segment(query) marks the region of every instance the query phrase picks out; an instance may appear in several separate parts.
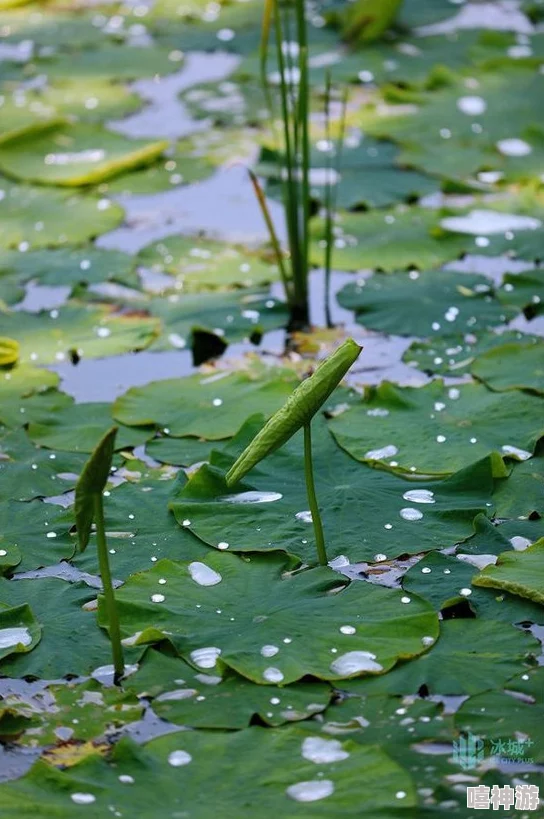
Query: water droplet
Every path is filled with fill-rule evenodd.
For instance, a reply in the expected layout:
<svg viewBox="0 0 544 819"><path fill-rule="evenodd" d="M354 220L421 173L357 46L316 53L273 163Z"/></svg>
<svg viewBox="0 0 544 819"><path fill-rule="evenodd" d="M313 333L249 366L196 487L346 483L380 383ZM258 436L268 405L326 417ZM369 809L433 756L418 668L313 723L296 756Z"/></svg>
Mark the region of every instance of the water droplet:
<svg viewBox="0 0 544 819"><path fill-rule="evenodd" d="M342 625L339 630L343 634L348 635L352 635L356 633L356 628L350 625Z"/></svg>
<svg viewBox="0 0 544 819"><path fill-rule="evenodd" d="M181 750L177 750L170 753L168 757L168 761L171 766L176 767L180 767L189 764L192 760L192 756L188 752Z"/></svg>
<svg viewBox="0 0 544 819"><path fill-rule="evenodd" d="M499 140L496 144L498 151L506 156L519 157L525 156L531 153L532 149L531 145L524 140L517 138L511 138L507 139Z"/></svg>
<svg viewBox="0 0 544 819"><path fill-rule="evenodd" d="M350 676L358 673L362 671L379 671L383 670L381 665L375 661L376 655L366 651L351 651L336 658L330 666L331 671L340 676Z"/></svg>
<svg viewBox="0 0 544 819"><path fill-rule="evenodd" d="M476 96L465 96L457 99L457 108L463 113L470 116L478 116L484 113L487 107L487 103L482 97Z"/></svg>
<svg viewBox="0 0 544 819"><path fill-rule="evenodd" d="M374 557L374 561L377 562L382 562L386 560L387 560L387 556L385 554L381 553L377 553Z"/></svg>
<svg viewBox="0 0 544 819"><path fill-rule="evenodd" d="M273 502L281 499L284 496L278 492L270 492L249 491L245 492L219 497L217 501L238 504L249 504Z"/></svg>
<svg viewBox="0 0 544 819"><path fill-rule="evenodd" d="M46 534L46 537L52 539L52 538L56 538L57 536L56 532L51 531Z"/></svg>
<svg viewBox="0 0 544 819"><path fill-rule="evenodd" d="M314 802L332 795L334 791L334 785L331 780L321 779L322 780L303 781L290 786L286 790L287 795L294 800L300 802Z"/></svg>
<svg viewBox="0 0 544 819"><path fill-rule="evenodd" d="M400 510L400 516L405 520L410 521L414 521L422 519L423 513L419 509L407 507Z"/></svg>
<svg viewBox="0 0 544 819"><path fill-rule="evenodd" d="M395 795L397 799L402 799L406 797L406 792L402 791L398 791Z"/></svg>
<svg viewBox="0 0 544 819"><path fill-rule="evenodd" d="M118 776L118 778L121 783L126 784L133 784L135 780L134 779L133 777L127 774L123 774Z"/></svg>
<svg viewBox="0 0 544 819"><path fill-rule="evenodd" d="M268 667L263 673L263 677L267 682L276 683L281 682L284 678L284 674L278 668L272 667Z"/></svg>
<svg viewBox="0 0 544 819"><path fill-rule="evenodd" d="M222 581L222 575L203 563L197 561L189 564L188 566L188 570L192 579L198 584L202 586L212 586L216 585Z"/></svg>
<svg viewBox="0 0 544 819"><path fill-rule="evenodd" d="M229 543L227 542L220 542L217 544L217 548L220 550L227 550L229 547Z"/></svg>
<svg viewBox="0 0 544 819"><path fill-rule="evenodd" d="M431 636L425 636L421 638L421 640L422 644L427 647L431 645L435 642L435 638Z"/></svg>
<svg viewBox="0 0 544 819"><path fill-rule="evenodd" d="M460 594L463 596L467 597L471 595L472 594L472 590L469 588L463 588L461 589L460 590Z"/></svg>
<svg viewBox="0 0 544 819"><path fill-rule="evenodd" d="M24 646L29 646L32 642L32 638L28 628L22 627L15 627L11 628L0 629L0 649L4 649L14 647L20 644Z"/></svg>
<svg viewBox="0 0 544 819"><path fill-rule="evenodd" d="M218 407L222 405L223 404L223 400L219 398L214 398L212 402L213 406Z"/></svg>
<svg viewBox="0 0 544 819"><path fill-rule="evenodd" d="M432 572L430 571L432 571L430 567L423 567L421 570L422 573L427 574Z"/></svg>
<svg viewBox="0 0 544 819"><path fill-rule="evenodd" d="M84 805L91 804L95 802L96 798L93 794L87 793L77 792L71 794L71 799L75 804Z"/></svg>
<svg viewBox="0 0 544 819"><path fill-rule="evenodd" d="M435 503L434 496L434 492L429 490L421 489L415 489L406 491L403 495L403 499L404 499L413 503L427 504L431 504Z"/></svg>
<svg viewBox="0 0 544 819"><path fill-rule="evenodd" d="M267 658L275 656L279 651L279 647L272 645L265 645L261 648L260 652L262 656Z"/></svg>
<svg viewBox="0 0 544 819"><path fill-rule="evenodd" d="M516 456L519 460L525 461L532 457L532 453L514 446L508 445L504 445L500 448L505 454L512 455Z"/></svg>
<svg viewBox="0 0 544 819"><path fill-rule="evenodd" d="M409 604L411 602L411 598L407 596L403 596L402 598L401 596L401 603L405 604Z"/></svg>
<svg viewBox="0 0 544 819"><path fill-rule="evenodd" d="M201 668L209 669L214 667L218 658L221 654L221 648L213 647L206 647L194 650L190 654L190 658L195 664Z"/></svg>
<svg viewBox="0 0 544 819"><path fill-rule="evenodd" d="M316 764L326 764L343 761L351 755L343 749L340 741L336 740L329 740L315 736L305 738L302 744L302 754L303 758Z"/></svg>
<svg viewBox="0 0 544 819"><path fill-rule="evenodd" d="M393 445L388 445L381 448L376 449L367 451L364 457L370 460L379 460L392 457L398 453L397 447Z"/></svg>
<svg viewBox="0 0 544 819"><path fill-rule="evenodd" d="M157 603L161 603L165 601L165 595L157 593L153 594L152 594L150 598L152 602Z"/></svg>
<svg viewBox="0 0 544 819"><path fill-rule="evenodd" d="M184 527L188 527L191 525L191 521L188 519L184 519L186 520L183 520L182 524Z"/></svg>
<svg viewBox="0 0 544 819"><path fill-rule="evenodd" d="M312 516L311 511L307 510L299 512L294 515L296 519L305 523L312 523Z"/></svg>

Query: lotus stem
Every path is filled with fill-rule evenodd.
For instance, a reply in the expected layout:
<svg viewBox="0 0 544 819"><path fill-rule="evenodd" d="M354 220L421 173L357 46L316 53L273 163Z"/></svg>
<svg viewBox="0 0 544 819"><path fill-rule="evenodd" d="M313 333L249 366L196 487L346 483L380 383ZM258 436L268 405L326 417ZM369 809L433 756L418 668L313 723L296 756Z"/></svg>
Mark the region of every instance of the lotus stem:
<svg viewBox="0 0 544 819"><path fill-rule="evenodd" d="M304 457L305 477L309 504L314 530L318 558L320 565L326 566L328 563L325 544L323 527L316 495L313 471L311 433L311 428L310 423L304 424Z"/></svg>
<svg viewBox="0 0 544 819"><path fill-rule="evenodd" d="M114 591L110 569L105 531L102 495L97 493L94 498L94 514L99 567L103 588L103 592L109 624L109 635L112 649L114 672L114 684L119 685L124 673L125 666L121 641L119 621L116 606Z"/></svg>

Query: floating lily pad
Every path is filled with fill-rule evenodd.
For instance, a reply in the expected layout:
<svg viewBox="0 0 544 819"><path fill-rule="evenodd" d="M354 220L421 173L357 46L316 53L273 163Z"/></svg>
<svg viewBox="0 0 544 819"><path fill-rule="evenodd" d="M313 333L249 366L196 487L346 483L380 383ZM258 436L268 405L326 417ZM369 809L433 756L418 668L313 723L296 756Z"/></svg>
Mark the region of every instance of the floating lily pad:
<svg viewBox="0 0 544 819"><path fill-rule="evenodd" d="M41 636L41 628L34 616L30 607L26 604L19 605L14 607L4 606L0 602L0 661L12 654L28 653L39 643Z"/></svg>
<svg viewBox="0 0 544 819"><path fill-rule="evenodd" d="M336 145L324 139L313 146L309 176L312 197L324 202L328 186L332 186L338 207L349 208L364 205L371 207L385 207L404 201L409 201L438 189L437 181L418 172L402 168L397 164L398 148L390 142L367 139L347 139L341 154L341 167L337 170ZM273 151L266 150L262 153L258 173L268 177L267 193L278 198L282 197L281 170L284 166L284 158Z"/></svg>
<svg viewBox="0 0 544 819"><path fill-rule="evenodd" d="M231 672L227 672L223 677L196 671L182 660L150 649L146 654L137 673L126 682L130 689L138 691L141 695L153 697L153 711L161 718L176 724L199 728L241 729L247 727L256 714L266 724L274 726L311 718L315 714L325 710L332 695L332 690L329 686L315 682L302 682L285 687L256 685Z"/></svg>
<svg viewBox="0 0 544 819"><path fill-rule="evenodd" d="M260 684L293 682L309 674L322 679L341 679L365 673L380 673L390 669L402 657L416 656L424 650L422 639L425 635L437 636L437 618L428 603L416 597L408 598L409 606L403 604L401 593L377 586L353 584L344 590L345 581L328 568L309 569L283 579L281 575L293 565L284 554L255 555L246 561L234 555L211 551L205 560L185 563L162 560L150 570L133 576L115 593L124 638L143 631L140 640L145 641L147 629L151 640L168 639L182 656L201 670L214 668L218 660L249 679ZM105 611L100 605L99 620L105 625ZM238 605L243 595L243 611Z"/></svg>
<svg viewBox="0 0 544 819"><path fill-rule="evenodd" d="M462 543L462 552L476 554L492 554L497 555L511 548L524 549L544 536L544 520L532 515L533 519L523 519L504 520L495 525L482 515L478 515L474 521L475 534L468 540Z"/></svg>
<svg viewBox="0 0 544 819"><path fill-rule="evenodd" d="M78 455L52 452L33 445L24 430L17 430L0 439L0 495L20 501L56 495L74 488L77 478L85 459Z"/></svg>
<svg viewBox="0 0 544 819"><path fill-rule="evenodd" d="M479 355L509 342L515 342L523 339L527 340L527 335L514 331L508 331L500 334L492 331L483 331L476 335L471 332L464 335L455 335L442 337L433 335L432 341L414 341L403 355L403 361L409 365L425 372L441 375L449 375L460 376L469 372L474 359Z"/></svg>
<svg viewBox="0 0 544 819"><path fill-rule="evenodd" d="M446 233L438 228L436 212L416 208L405 208L388 212L378 211L359 214L343 214L338 218L335 230L333 262L336 269L355 270L374 268L390 271L411 267L433 268L455 258L466 248L467 240L458 234ZM316 221L312 230L311 259L314 264L322 265L326 236L324 223Z"/></svg>
<svg viewBox="0 0 544 819"><path fill-rule="evenodd" d="M168 146L168 142L162 141L131 140L114 132L89 125L80 124L57 126L0 145L0 169L23 181L70 187L101 183L116 175L153 162Z"/></svg>
<svg viewBox="0 0 544 819"><path fill-rule="evenodd" d="M539 650L539 643L531 635L503 622L475 619L454 619L442 622L440 638L432 650L410 662L400 664L389 674L371 679L344 682L341 686L352 693L363 694L387 693L392 694L417 694L423 685L430 694L453 695L474 695L501 685L524 670L527 657Z"/></svg>
<svg viewBox="0 0 544 819"><path fill-rule="evenodd" d="M145 304L151 314L161 319L162 325L162 335L153 343L153 349L177 349L193 345L195 332L199 331L216 336L225 344L241 341L252 341L258 344L265 332L284 327L288 322L288 312L285 303L271 297L267 289L244 289L239 291L229 292L191 293L172 293L167 296L153 299Z"/></svg>
<svg viewBox="0 0 544 819"><path fill-rule="evenodd" d="M491 512L491 463L486 459L441 482L413 483L357 463L338 447L322 422L313 423L315 486L321 507L329 558L344 556L351 562L374 559L381 554L391 557L447 546L472 534L472 520L479 511ZM204 466L172 497L171 506L180 525L186 523L196 535L211 546L223 548L226 542L233 551L269 551L281 548L310 563L315 561L314 537L305 486L302 436L296 436L249 473L243 484L228 488L223 475L263 423L262 417L250 420L222 452L214 451L210 459L211 467Z"/></svg>
<svg viewBox="0 0 544 819"><path fill-rule="evenodd" d="M535 513L540 514L542 509L542 498L544 494L544 457L540 455L519 463L515 463L508 478L497 480L493 495L493 499L496 505L496 513L499 518L527 518Z"/></svg>
<svg viewBox="0 0 544 819"><path fill-rule="evenodd" d="M541 398L517 391L500 394L488 391L482 384L469 384L449 388L438 380L420 388L402 388L386 382L375 388L369 388L360 403L330 421L330 428L337 441L349 454L360 460L390 465L391 458L399 470L436 474L447 474L495 451L519 460L529 458L544 430L541 420Z"/></svg>
<svg viewBox="0 0 544 819"><path fill-rule="evenodd" d="M490 753L495 756L510 756L512 762L520 761L524 758L540 754L543 740L542 727L544 720L544 708L541 698L544 680L542 670L536 670L510 681L506 686L509 692L518 692L524 696L519 698L505 691L491 691L470 698L461 705L454 717L455 722L462 730L469 731L475 735L490 740ZM518 735L522 735L531 741L514 738ZM512 754L513 749L521 752Z"/></svg>
<svg viewBox="0 0 544 819"><path fill-rule="evenodd" d="M208 460L213 444L207 441L196 438L172 438L167 436L154 439L146 444L146 454L150 457L161 463L169 464L177 466L189 466L196 463Z"/></svg>
<svg viewBox="0 0 544 819"><path fill-rule="evenodd" d="M104 502L104 510L109 548L109 561L113 578L124 580L131 573L147 569L160 559L167 557L171 559L200 560L206 557L207 549L187 528L179 528L167 505L173 489L172 480L157 480L143 479L138 482L127 482L112 490ZM80 569L95 575L99 573L97 549L91 548L73 558L72 562Z"/></svg>
<svg viewBox="0 0 544 819"><path fill-rule="evenodd" d="M8 248L17 247L22 250L81 243L118 226L124 216L121 208L107 199L97 199L86 195L7 183L2 184L4 196L0 198L0 246Z"/></svg>
<svg viewBox="0 0 544 819"><path fill-rule="evenodd" d="M11 677L30 676L54 681L66 675L89 675L92 671L107 665L111 662L111 646L105 633L97 625L95 612L82 607L97 596L95 591L80 583L70 583L57 579L41 579L12 581L0 580L0 602L12 606L20 605L28 600L32 600L32 609L42 628L42 639L34 651L10 657L3 661L1 667L2 674ZM126 663L133 662L142 652L136 648L125 651Z"/></svg>
<svg viewBox="0 0 544 819"><path fill-rule="evenodd" d="M540 92L540 80L538 68L511 65L507 70L479 74L475 85L467 89L463 79L451 77L451 82L442 88L419 96L417 100L422 105L401 116L379 116L365 124L371 132L394 138L405 147L400 158L430 173L446 176L463 178L478 171L493 170L501 171L510 178L518 179L529 178L538 173L541 166L543 144L542 121L535 113L535 101ZM505 105L508 109L508 116L504 117ZM518 148L522 142L528 148ZM414 101L406 95L406 102Z"/></svg>
<svg viewBox="0 0 544 819"><path fill-rule="evenodd" d="M81 283L94 284L112 281L132 287L139 287L139 280L135 270L136 264L134 258L118 251L90 247L83 249L68 248L40 250L23 253L16 251L0 251L0 271L13 271L24 282L36 279L41 285L52 286L74 286Z"/></svg>
<svg viewBox="0 0 544 819"><path fill-rule="evenodd" d="M40 73L45 73L50 80L63 79L100 79L110 82L112 77L118 82L150 77L157 75L163 76L181 68L183 56L179 51L174 52L160 47L141 47L122 44L105 44L100 48L82 50L77 55L64 53L55 55L45 60L36 62L36 70Z"/></svg>
<svg viewBox="0 0 544 819"><path fill-rule="evenodd" d="M216 811L218 797L225 811L243 818L255 816L256 808L263 819L274 819L279 815L288 817L337 815L374 817L391 804L391 794L403 791L403 805L416 804L415 791L410 776L377 746L361 746L349 740L337 740L326 757L334 756L335 762L314 762L320 758L303 747L307 735L293 727L273 732L257 726L238 732L177 732L157 739L140 748L125 738L117 744L108 763L98 753L63 772L39 760L25 777L0 787L0 808L8 818L16 815L21 819L54 813L61 819L68 819L74 816L74 803L95 804L90 808L97 816L113 803L125 815L136 814L143 819L152 819L156 814L158 792L164 811L172 813L179 809L181 792L184 804L197 805L197 819L207 819ZM361 805L361 791L368 795ZM232 777L233 763L239 773ZM156 787L149 789L151 779ZM245 796L240 800L241 789Z"/></svg>
<svg viewBox="0 0 544 819"><path fill-rule="evenodd" d="M79 121L97 123L113 118L122 118L141 108L143 104L142 98L120 83L112 83L111 78L78 77L74 79L69 77L59 78L48 81L46 86L28 95L28 105L33 108L39 105L50 107L63 117L75 118Z"/></svg>
<svg viewBox="0 0 544 819"><path fill-rule="evenodd" d="M66 683L62 685L51 685L29 698L22 695L9 695L3 699L3 705L13 713L25 718L25 731L17 740L18 746L39 746L60 744L66 742L83 742L95 739L113 731L128 723L138 720L143 713L144 707L133 694L114 687L106 688L93 680L83 683Z"/></svg>
<svg viewBox="0 0 544 819"><path fill-rule="evenodd" d="M20 365L11 369L0 372L0 422L10 427L21 425L26 422L26 408L33 397L56 395L61 401L68 398L54 389L59 384L59 378L56 373L28 365Z"/></svg>
<svg viewBox="0 0 544 819"><path fill-rule="evenodd" d="M53 415L45 415L29 424L29 436L37 444L48 449L69 452L90 453L104 434L112 425L111 404L97 402L74 404L67 405ZM153 432L151 428L120 425L115 448L120 449L141 445L152 436Z"/></svg>
<svg viewBox="0 0 544 819"><path fill-rule="evenodd" d="M499 346L480 355L474 360L471 366L471 371L474 376L492 390L501 392L519 389L523 389L542 394L544 393L544 340L531 338L523 341L513 342Z"/></svg>
<svg viewBox="0 0 544 819"><path fill-rule="evenodd" d="M210 374L199 374L182 379L173 379L152 383L143 387L132 388L116 400L113 407L114 418L123 424L140 426L151 424L161 427L174 437L191 436L214 440L230 437L237 431L240 421L240 406L246 415L261 411L269 416L281 407L298 382L296 374L288 369L260 370L256 368L238 371L226 370Z"/></svg>
<svg viewBox="0 0 544 819"><path fill-rule="evenodd" d="M522 552L505 552L498 557L497 564L486 567L473 581L473 585L504 590L544 605L544 571L543 566L544 540L540 540Z"/></svg>
<svg viewBox="0 0 544 819"><path fill-rule="evenodd" d="M492 620L513 623L533 622L544 625L544 611L541 607L508 593L498 594L491 590L472 587L473 578L478 575L480 567L496 558L491 544L492 554L467 553L463 544L457 548L457 557L452 557L437 553L427 555L404 575L402 582L404 590L421 595L447 616L448 610L466 601L476 616Z"/></svg>
<svg viewBox="0 0 544 819"><path fill-rule="evenodd" d="M5 558L18 565L18 571L30 571L69 558L74 552L75 542L69 533L72 524L59 510L57 506L37 500L25 503L12 500L0 503L0 519L1 523L0 550L6 552Z"/></svg>
<svg viewBox="0 0 544 819"><path fill-rule="evenodd" d="M69 304L58 309L33 314L20 312L3 315L3 325L8 333L19 342L21 349L21 362L31 361L46 364L66 360L72 356L90 358L116 354L143 349L149 345L158 332L158 322L154 318L130 313L118 314L107 308L99 308L91 305Z"/></svg>
<svg viewBox="0 0 544 819"><path fill-rule="evenodd" d="M503 323L515 316L515 311L507 308L495 300L488 280L482 276L442 271L410 272L388 275L376 274L370 278L346 285L338 294L338 302L345 308L355 310L357 321L370 329L396 335L413 336L449 336L456 332L477 332Z"/></svg>
<svg viewBox="0 0 544 819"><path fill-rule="evenodd" d="M278 279L278 266L267 263L255 253L238 247L200 237L176 236L166 238L143 249L138 255L142 264L160 272L167 272L175 276L178 282L183 285L183 289L196 290L237 286L249 287L269 283Z"/></svg>
<svg viewBox="0 0 544 819"><path fill-rule="evenodd" d="M39 133L42 129L47 129L50 125L64 121L54 107L48 104L22 105L20 95L2 95L0 106L0 110L2 114L2 124L0 130L0 146L8 142L25 136Z"/></svg>
<svg viewBox="0 0 544 819"><path fill-rule="evenodd" d="M0 309L4 308L8 305L13 305L21 301L24 297L24 289L18 280L13 276L4 276L0 275ZM2 361L2 365L15 362Z"/></svg>
<svg viewBox="0 0 544 819"><path fill-rule="evenodd" d="M503 279L503 283L501 288L497 294L498 298L505 304L512 305L525 310L531 315L540 315L544 309L544 271L538 269L516 274L506 274Z"/></svg>

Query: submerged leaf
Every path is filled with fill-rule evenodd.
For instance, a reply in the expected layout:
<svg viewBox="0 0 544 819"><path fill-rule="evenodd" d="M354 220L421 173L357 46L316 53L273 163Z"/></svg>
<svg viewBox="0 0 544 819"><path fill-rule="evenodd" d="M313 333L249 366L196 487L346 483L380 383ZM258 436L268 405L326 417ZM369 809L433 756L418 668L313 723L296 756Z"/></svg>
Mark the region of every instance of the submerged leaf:
<svg viewBox="0 0 544 819"><path fill-rule="evenodd" d="M117 432L117 427L112 427L104 436L98 444L83 469L76 487L75 502L75 514L80 550L84 551L88 543L94 514L94 503L95 497L100 496L107 482L113 458L115 437Z"/></svg>
<svg viewBox="0 0 544 819"><path fill-rule="evenodd" d="M321 363L313 375L299 385L289 397L283 407L276 412L230 469L226 476L227 484L231 485L242 479L253 467L269 454L283 445L292 435L309 422L340 382L359 355L362 349L353 339L348 339L327 359Z"/></svg>

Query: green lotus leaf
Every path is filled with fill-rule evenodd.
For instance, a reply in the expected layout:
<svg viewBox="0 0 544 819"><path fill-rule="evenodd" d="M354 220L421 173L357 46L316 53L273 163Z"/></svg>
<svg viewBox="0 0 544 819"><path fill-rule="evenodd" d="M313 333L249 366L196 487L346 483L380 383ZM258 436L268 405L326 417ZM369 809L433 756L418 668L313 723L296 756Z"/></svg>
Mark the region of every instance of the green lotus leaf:
<svg viewBox="0 0 544 819"><path fill-rule="evenodd" d="M414 341L403 355L403 361L409 365L425 372L441 375L461 376L469 372L474 359L481 354L506 343L527 340L528 336L517 331L506 331L502 333L491 331L484 331L477 334L469 333L462 335L441 336L433 334L432 341Z"/></svg>
<svg viewBox="0 0 544 819"><path fill-rule="evenodd" d="M513 464L510 474L506 479L499 479L496 483L493 495L493 499L496 505L496 513L499 518L535 518L535 513L539 514L542 507L542 498L544 487L544 457L540 455L522 462Z"/></svg>
<svg viewBox="0 0 544 819"><path fill-rule="evenodd" d="M530 315L541 315L544 308L544 271L536 269L516 274L505 274L501 289L497 292L497 296L501 302L523 309Z"/></svg>
<svg viewBox="0 0 544 819"><path fill-rule="evenodd" d="M12 654L20 654L32 651L40 641L42 631L40 624L35 618L29 605L25 604L10 607L0 603L0 661Z"/></svg>
<svg viewBox="0 0 544 819"><path fill-rule="evenodd" d="M281 553L255 555L245 560L233 555L210 551L205 560L189 562L159 561L148 571L133 575L115 594L124 640L150 628L152 641L158 640L156 634L170 641L181 655L201 670L214 668L217 661L258 684L277 683L288 684L309 675L324 679L341 679L363 673L384 673L400 659L416 656L425 650L424 636L437 637L438 621L430 605L418 597L406 598L399 592L368 584L363 588L357 582L341 590L346 582L328 568L306 570L281 579L294 563ZM106 625L104 606L99 603L99 622ZM244 610L238 605L243 594Z"/></svg>
<svg viewBox="0 0 544 819"><path fill-rule="evenodd" d="M162 558L204 560L209 550L185 527L179 527L167 506L173 489L172 480L152 480L144 478L136 482L127 482L111 490L106 501L106 528L109 546L109 561L113 578L125 580L132 573L145 570ZM94 575L98 574L98 562L96 549L87 549L84 554L77 554L72 561L77 568Z"/></svg>
<svg viewBox="0 0 544 819"><path fill-rule="evenodd" d="M107 199L100 199L72 192L59 191L8 183L3 183L4 196L0 201L0 247L7 248L17 247L22 250L81 243L118 226L123 219L123 212L121 208Z"/></svg>
<svg viewBox="0 0 544 819"><path fill-rule="evenodd" d="M98 307L76 303L70 303L58 309L36 313L14 312L3 315L2 322L6 330L20 345L20 358L22 362L35 361L42 365L66 360L73 356L91 358L133 351L147 347L159 331L157 319L128 313L118 313L105 306Z"/></svg>
<svg viewBox="0 0 544 819"><path fill-rule="evenodd" d="M139 426L152 424L167 430L167 434L177 437L191 436L214 440L231 437L239 427L241 405L245 414L260 412L271 414L281 407L298 380L295 373L287 369L263 370L253 369L234 371L225 370L210 374L199 374L181 379L173 379L152 383L143 387L132 388L114 402L113 409L114 418L122 424Z"/></svg>
<svg viewBox="0 0 544 819"><path fill-rule="evenodd" d="M349 562L390 558L448 546L469 537L473 531L473 519L478 512L491 513L492 472L489 458L470 466L443 481L412 482L358 463L337 446L323 423L316 419L313 430L315 480L328 546L329 559L342 557ZM251 419L223 450L211 452L210 464L192 475L184 487L178 487L170 504L179 524L188 526L205 543L215 547L226 542L236 552L269 551L281 548L309 563L314 556L314 538L304 481L302 436L297 436L251 471L244 483L234 487L227 487L223 470L229 469L239 452L261 427L263 418Z"/></svg>
<svg viewBox="0 0 544 819"><path fill-rule="evenodd" d="M57 506L37 500L30 502L23 502L10 500L0 503L0 550L7 554L3 557L13 564L18 564L18 571L31 571L69 558L74 553L75 541L70 534L72 521L67 520Z"/></svg>
<svg viewBox="0 0 544 819"><path fill-rule="evenodd" d="M23 253L8 250L0 251L0 270L8 272L14 271L21 282L37 280L40 285L57 287L64 286L74 287L79 284L99 284L110 281L134 288L139 288L139 279L135 271L136 263L132 256L116 251L89 247L84 249L64 248L40 250Z"/></svg>
<svg viewBox="0 0 544 819"><path fill-rule="evenodd" d="M58 374L29 365L19 365L7 371L0 373L0 422L9 427L19 426L30 420L27 413L32 414L32 407L41 403L48 404L54 396L59 402L65 401L70 402L69 398L55 389L59 382Z"/></svg>
<svg viewBox="0 0 544 819"><path fill-rule="evenodd" d="M393 458L395 469L428 474L448 474L496 451L506 456L521 460L529 458L544 430L542 423L541 398L517 391L501 394L490 392L481 384L467 384L449 388L437 380L421 388L401 388L386 381L376 388L369 388L361 401L330 421L330 428L338 443L351 455L360 460L390 465Z"/></svg>
<svg viewBox="0 0 544 819"><path fill-rule="evenodd" d="M357 322L370 329L396 335L427 337L450 336L454 333L476 333L504 323L516 315L515 311L502 305L493 298L493 292L486 277L443 271L430 271L421 273L412 271L388 275L378 274L345 286L337 296L341 306L355 311Z"/></svg>
<svg viewBox="0 0 544 819"><path fill-rule="evenodd" d="M341 686L351 693L368 695L377 694L416 695L422 687L431 694L458 696L478 694L503 685L508 680L527 669L527 662L539 649L539 643L533 636L505 623L484 619L454 619L442 621L440 637L431 651L412 661L400 664L388 674L378 677L347 681Z"/></svg>
<svg viewBox="0 0 544 819"><path fill-rule="evenodd" d="M544 340L530 338L522 341L508 343L494 348L476 357L471 366L471 374L492 390L500 392L519 389L524 389L544 395Z"/></svg>
<svg viewBox="0 0 544 819"><path fill-rule="evenodd" d="M299 430L310 423L314 416L328 399L361 353L362 348L352 339L348 339L330 356L320 363L313 374L296 387L283 406L266 423L229 470L226 476L226 485L231 485L239 481L258 463L283 445Z"/></svg>
<svg viewBox="0 0 544 819"><path fill-rule="evenodd" d="M140 262L154 271L170 273L176 277L176 281L183 285L183 289L197 290L211 288L223 288L235 286L250 287L269 283L278 279L277 266L266 263L253 252L234 246L200 237L180 236L168 237L145 248L139 254Z"/></svg>
<svg viewBox="0 0 544 819"><path fill-rule="evenodd" d="M528 599L540 604L544 604L544 572L542 558L544 551L544 538L521 552L505 552L499 555L496 565L488 565L473 581L474 585L484 587L504 590Z"/></svg>
<svg viewBox="0 0 544 819"><path fill-rule="evenodd" d="M0 441L0 496L5 498L10 497L18 501L25 501L40 497L58 495L74 488L77 477L84 463L84 458L78 454L54 452L33 445L25 431L20 429L5 435Z"/></svg>
<svg viewBox="0 0 544 819"><path fill-rule="evenodd" d="M197 671L179 658L150 649L146 653L138 671L127 680L127 687L143 696L153 697L153 710L159 717L175 724L201 728L241 729L247 727L256 713L265 725L275 726L311 718L314 714L323 712L329 703L333 692L328 685L315 682L302 682L281 688L271 685L256 685L229 671L222 677Z"/></svg>
<svg viewBox="0 0 544 819"><path fill-rule="evenodd" d="M165 812L175 813L180 808L180 792L185 804L197 805L194 819L210 819L216 811L218 797L224 811L244 819L255 816L256 805L262 819L305 816L322 817L341 814L348 817L376 817L391 804L393 794L403 792L403 806L416 804L415 787L404 769L377 746L361 746L348 739L337 740L333 746L336 762L314 762L310 750L304 752L303 743L308 735L294 727L273 731L257 726L238 732L181 731L156 739L140 748L126 738L118 743L108 762L97 754L62 772L39 760L23 778L0 786L0 808L7 819L25 819L56 814L59 819L68 819L74 816L74 803L91 804L84 810L97 817L113 803L122 813L148 819L156 816L158 791ZM308 807L306 793L311 795L312 806ZM232 774L234 763L238 772L235 778ZM361 805L361 790L367 795ZM151 779L157 788L149 789ZM241 790L246 796L240 801Z"/></svg>
<svg viewBox="0 0 544 819"><path fill-rule="evenodd" d="M156 438L146 444L146 455L161 463L179 466L189 466L193 464L208 460L212 446L211 442L194 438L173 438L169 436L165 436Z"/></svg>
<svg viewBox="0 0 544 819"><path fill-rule="evenodd" d="M76 56L68 53L59 53L41 61L36 61L35 67L38 73L45 73L50 81L70 79L68 80L102 80L110 82L113 76L117 82L127 81L157 75L164 76L180 68L184 57L178 50L174 52L157 46L145 48L123 44L106 44L99 48L83 50Z"/></svg>
<svg viewBox="0 0 544 819"><path fill-rule="evenodd" d="M105 433L112 425L111 404L96 402L78 404L71 402L52 415L45 413L31 422L28 431L31 439L37 444L48 449L91 454ZM152 437L153 431L150 427L128 427L120 424L116 449L139 446Z"/></svg>
<svg viewBox="0 0 544 819"><path fill-rule="evenodd" d="M168 142L160 141L130 140L123 136L94 126L82 125L54 125L37 133L0 144L0 169L21 180L41 184L73 187L101 183L116 175L153 162L168 146Z"/></svg>

